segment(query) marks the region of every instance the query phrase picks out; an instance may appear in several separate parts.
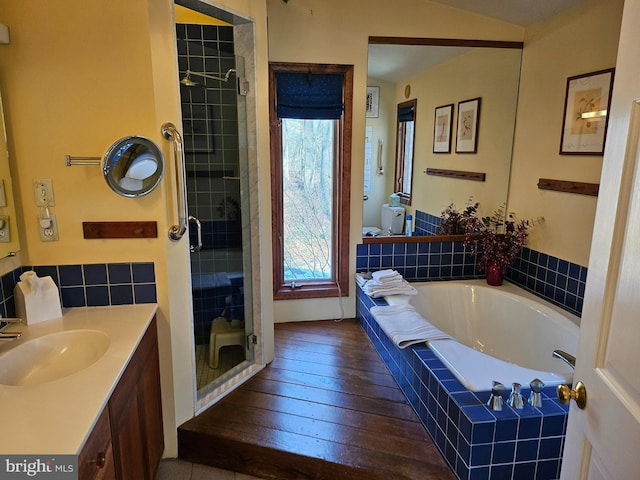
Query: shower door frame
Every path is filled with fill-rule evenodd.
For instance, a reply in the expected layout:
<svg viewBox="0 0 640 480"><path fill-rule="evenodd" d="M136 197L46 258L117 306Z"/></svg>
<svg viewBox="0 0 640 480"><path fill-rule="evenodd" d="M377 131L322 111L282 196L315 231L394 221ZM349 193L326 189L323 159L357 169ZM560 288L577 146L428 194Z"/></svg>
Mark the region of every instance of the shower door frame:
<svg viewBox="0 0 640 480"><path fill-rule="evenodd" d="M241 155L246 154L247 158L239 162L245 169L241 171L242 232L243 242L243 262L250 261L250 272L257 272L244 278L245 286L245 305L247 301L247 290L252 305L250 318L245 318L245 324L252 322L253 348L253 359L251 363L242 362L242 368L234 367L230 376L223 376L220 381L212 382L213 387L199 394L197 387L195 356L195 336L193 336L192 360L193 370L193 387L195 402L195 414L198 414L225 396L238 386L246 381L265 367L263 342L260 276L260 236L258 220L258 183L256 137L256 121L250 121L257 111L256 89L250 86L244 97L246 104L244 111L245 119L252 130L239 131L238 138ZM176 4L181 5L207 15L225 20L233 26L235 55L244 58L245 71L244 78L254 83L256 77L255 54L254 50L255 24L250 20L229 12L222 7L217 7L199 0L174 0ZM244 253L247 246L249 250L249 257ZM238 108L240 114L240 104Z"/></svg>

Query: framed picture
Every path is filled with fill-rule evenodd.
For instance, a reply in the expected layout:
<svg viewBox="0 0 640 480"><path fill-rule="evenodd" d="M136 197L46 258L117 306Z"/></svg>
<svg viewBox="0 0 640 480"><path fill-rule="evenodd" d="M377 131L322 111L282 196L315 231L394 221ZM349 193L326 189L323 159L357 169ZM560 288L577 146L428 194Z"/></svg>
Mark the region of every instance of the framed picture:
<svg viewBox="0 0 640 480"><path fill-rule="evenodd" d="M434 130L433 147L433 153L451 153L452 122L453 110L454 104L449 104L435 108Z"/></svg>
<svg viewBox="0 0 640 480"><path fill-rule="evenodd" d="M366 111L366 117L371 118L379 118L379 95L380 87L372 86L367 88Z"/></svg>
<svg viewBox="0 0 640 480"><path fill-rule="evenodd" d="M456 153L477 153L478 130L479 124L481 97L458 102L457 134L456 137Z"/></svg>
<svg viewBox="0 0 640 480"><path fill-rule="evenodd" d="M568 155L603 155L608 123L608 111L612 93L613 79L615 69L611 68L577 76L569 77L567 80L560 150L559 154Z"/></svg>

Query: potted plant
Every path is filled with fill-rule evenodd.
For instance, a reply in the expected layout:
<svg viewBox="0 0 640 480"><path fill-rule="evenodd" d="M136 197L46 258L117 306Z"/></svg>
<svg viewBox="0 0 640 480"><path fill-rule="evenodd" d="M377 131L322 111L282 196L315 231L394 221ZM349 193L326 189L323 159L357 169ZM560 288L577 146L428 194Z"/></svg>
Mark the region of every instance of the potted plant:
<svg viewBox="0 0 640 480"><path fill-rule="evenodd" d="M472 232L467 232L465 241L466 245L471 242L473 255L480 254L478 264L480 271L487 270L487 284L495 286L501 285L507 269L515 260L522 248L526 245L530 223L528 220L518 220L513 213L506 213L504 205L497 209L491 216L484 217L480 220L482 225L479 230Z"/></svg>

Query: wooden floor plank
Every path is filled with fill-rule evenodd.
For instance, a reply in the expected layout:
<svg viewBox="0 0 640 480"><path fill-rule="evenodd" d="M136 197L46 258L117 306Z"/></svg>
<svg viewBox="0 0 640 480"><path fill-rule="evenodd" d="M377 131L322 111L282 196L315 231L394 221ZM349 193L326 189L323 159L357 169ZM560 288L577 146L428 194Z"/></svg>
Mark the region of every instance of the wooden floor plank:
<svg viewBox="0 0 640 480"><path fill-rule="evenodd" d="M276 357L272 364L210 408L181 426L178 431L179 455L186 460L270 479L360 480L415 479L452 480L453 476L384 365L356 321L348 320L339 323L328 321L279 324L275 325Z"/></svg>
<svg viewBox="0 0 640 480"><path fill-rule="evenodd" d="M354 369L349 367L337 367L328 365L324 365L279 357L277 357L270 365L271 368L278 368L294 372L307 373L313 372L326 377L340 378L346 381L355 382L366 382L375 385L397 388L397 385L391 376L386 372L372 372Z"/></svg>
<svg viewBox="0 0 640 480"><path fill-rule="evenodd" d="M262 377L266 379L276 381L317 388L344 393L350 393L356 390L360 396L382 399L402 403L406 403L406 397L395 387L389 387L373 385L365 382L356 382L333 377L328 377L315 373L291 371L285 369L269 368Z"/></svg>
<svg viewBox="0 0 640 480"><path fill-rule="evenodd" d="M260 408L267 414L271 413L286 412L291 414L324 421L357 427L375 434L382 432L395 436L402 436L422 441L427 440L428 436L417 419L405 420L350 410L336 408L333 406L256 392L242 391L241 395L229 396L229 402L236 405Z"/></svg>

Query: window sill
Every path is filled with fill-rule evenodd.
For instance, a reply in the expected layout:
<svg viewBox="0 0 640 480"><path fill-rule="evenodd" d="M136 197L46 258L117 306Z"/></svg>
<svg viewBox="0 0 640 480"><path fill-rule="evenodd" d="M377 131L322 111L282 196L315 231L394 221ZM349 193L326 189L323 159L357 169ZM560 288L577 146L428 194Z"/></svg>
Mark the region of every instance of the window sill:
<svg viewBox="0 0 640 480"><path fill-rule="evenodd" d="M339 290L335 282L328 283L310 282L296 282L299 286L292 288L287 284L280 285L274 292L274 300L290 300L299 299L322 298L326 298L342 296L348 296L348 286L342 285Z"/></svg>

